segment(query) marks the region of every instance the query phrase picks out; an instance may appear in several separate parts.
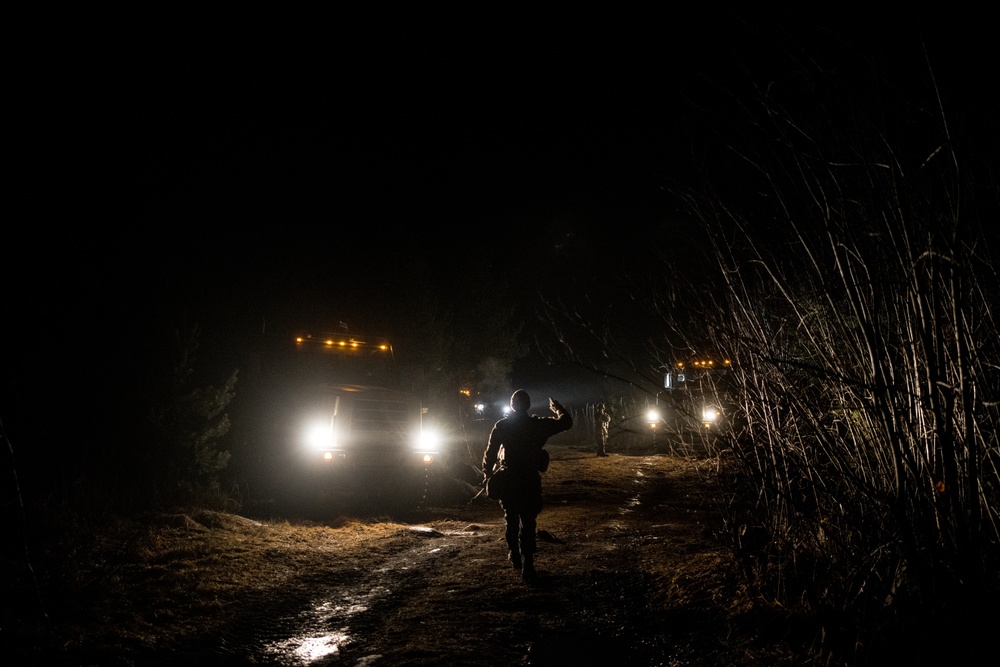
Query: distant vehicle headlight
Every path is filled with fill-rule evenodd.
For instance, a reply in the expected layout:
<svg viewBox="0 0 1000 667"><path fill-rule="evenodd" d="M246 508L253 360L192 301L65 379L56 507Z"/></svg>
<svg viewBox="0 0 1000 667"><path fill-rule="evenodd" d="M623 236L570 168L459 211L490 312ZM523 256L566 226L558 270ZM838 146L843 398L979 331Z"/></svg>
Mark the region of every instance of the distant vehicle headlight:
<svg viewBox="0 0 1000 667"><path fill-rule="evenodd" d="M660 415L659 411L655 409L650 409L647 413L646 417L648 422L652 424L660 421Z"/></svg>
<svg viewBox="0 0 1000 667"><path fill-rule="evenodd" d="M702 418L704 423L707 425L714 423L718 420L719 416L719 410L714 407L706 407L703 411Z"/></svg>

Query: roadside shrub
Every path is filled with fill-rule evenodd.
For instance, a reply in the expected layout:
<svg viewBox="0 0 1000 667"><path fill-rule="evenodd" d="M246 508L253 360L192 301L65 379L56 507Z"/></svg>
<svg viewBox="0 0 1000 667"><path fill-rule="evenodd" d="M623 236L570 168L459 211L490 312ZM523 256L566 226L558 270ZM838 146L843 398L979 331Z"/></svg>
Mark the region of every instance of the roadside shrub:
<svg viewBox="0 0 1000 667"><path fill-rule="evenodd" d="M827 104L828 98L797 99L794 109L771 89L759 99L737 179L751 187L728 201L716 191L688 196L689 212L703 225L708 251L710 305L698 311L699 327L683 329L736 360L733 373L741 400L741 427L731 438L737 492L728 505L733 544L750 588L761 602L816 613L826 637L819 652L855 651L857 646L875 644L893 628L915 622L936 629L912 644L918 653L946 633L978 626L979 616L961 612L987 604L998 591L1000 552L1000 442L1000 328L996 319L999 289L994 199L982 197L974 158L962 163L942 116L879 122L864 110Z"/></svg>
<svg viewBox="0 0 1000 667"><path fill-rule="evenodd" d="M151 443L147 465L157 500L164 504L194 503L217 507L224 495L220 485L219 473L226 468L232 454L222 445L231 425L227 410L234 397L238 371L234 370L222 385L194 386L194 355L198 344L199 328L193 327L185 332L177 331L177 356L171 370L171 381L163 403L152 410L149 421Z"/></svg>

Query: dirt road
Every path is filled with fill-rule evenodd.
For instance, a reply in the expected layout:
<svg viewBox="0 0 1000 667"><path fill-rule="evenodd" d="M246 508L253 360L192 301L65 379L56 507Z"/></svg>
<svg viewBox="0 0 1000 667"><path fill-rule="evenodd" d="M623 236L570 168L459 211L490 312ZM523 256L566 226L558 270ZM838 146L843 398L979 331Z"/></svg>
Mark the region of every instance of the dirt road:
<svg viewBox="0 0 1000 667"><path fill-rule="evenodd" d="M59 640L38 653L67 664L117 665L136 664L409 665L560 665L612 661L632 665L749 665L777 663L775 652L754 647L731 557L717 538L721 527L709 491L715 463L648 452L595 457L589 447L551 446L552 463L543 480L546 506L539 518L538 582L528 586L507 562L500 505L483 497L469 501L476 488L458 483L435 504L402 515L336 516L306 521L197 512L166 517L122 531L134 534L127 548L110 539L104 549L118 554L115 563L95 552L78 574L80 581L103 581L103 588L49 614L58 621Z"/></svg>
<svg viewBox="0 0 1000 667"><path fill-rule="evenodd" d="M333 587L317 598L315 609L323 608L313 629L281 644L287 649L328 651L329 661L342 664L429 665L510 665L589 664L593 660L613 660L627 664L706 664L706 652L717 651L719 637L704 637L713 588L722 584L727 556L709 536L715 523L705 506L696 464L659 456L614 456L600 460L587 451L553 448L553 463L545 477L546 507L539 520L538 582L528 587L507 563L501 511L496 503L481 498L466 506L429 508L419 513L355 582ZM692 561L698 568L685 572Z"/></svg>

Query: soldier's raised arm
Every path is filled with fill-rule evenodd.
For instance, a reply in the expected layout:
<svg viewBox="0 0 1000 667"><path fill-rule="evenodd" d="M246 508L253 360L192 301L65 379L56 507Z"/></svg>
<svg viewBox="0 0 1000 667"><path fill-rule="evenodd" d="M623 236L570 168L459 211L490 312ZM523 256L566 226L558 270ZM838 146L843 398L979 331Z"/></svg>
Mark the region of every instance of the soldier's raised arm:
<svg viewBox="0 0 1000 667"><path fill-rule="evenodd" d="M557 417L556 421L560 426L562 430L568 430L572 425L572 418L570 412L558 401L551 397L549 397L549 405L550 409Z"/></svg>

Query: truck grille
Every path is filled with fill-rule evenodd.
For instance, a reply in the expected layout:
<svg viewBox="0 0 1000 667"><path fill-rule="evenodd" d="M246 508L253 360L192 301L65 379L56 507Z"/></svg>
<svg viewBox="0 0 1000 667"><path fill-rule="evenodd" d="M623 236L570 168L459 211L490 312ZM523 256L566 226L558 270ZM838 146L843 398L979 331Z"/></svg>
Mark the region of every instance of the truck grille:
<svg viewBox="0 0 1000 667"><path fill-rule="evenodd" d="M352 415L352 432L370 432L404 434L410 430L411 426L406 402L397 400L385 399L361 399L356 402Z"/></svg>

